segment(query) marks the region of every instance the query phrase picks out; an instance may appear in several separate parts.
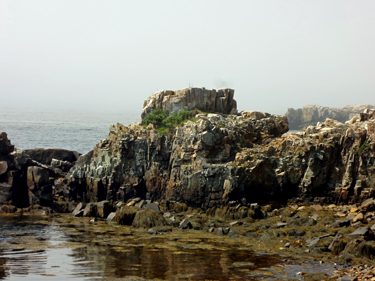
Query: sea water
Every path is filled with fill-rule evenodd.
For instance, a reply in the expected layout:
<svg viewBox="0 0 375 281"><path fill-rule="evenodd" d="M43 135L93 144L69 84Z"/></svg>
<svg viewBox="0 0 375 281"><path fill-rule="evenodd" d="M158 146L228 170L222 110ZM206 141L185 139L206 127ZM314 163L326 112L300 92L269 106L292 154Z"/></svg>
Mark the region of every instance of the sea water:
<svg viewBox="0 0 375 281"><path fill-rule="evenodd" d="M120 123L126 125L140 121L140 113L127 111L119 112L109 112L74 110L54 110L6 109L0 110L0 132L6 132L12 144L17 148L22 149L45 148L60 148L85 153L91 150L99 141L107 136L110 124Z"/></svg>

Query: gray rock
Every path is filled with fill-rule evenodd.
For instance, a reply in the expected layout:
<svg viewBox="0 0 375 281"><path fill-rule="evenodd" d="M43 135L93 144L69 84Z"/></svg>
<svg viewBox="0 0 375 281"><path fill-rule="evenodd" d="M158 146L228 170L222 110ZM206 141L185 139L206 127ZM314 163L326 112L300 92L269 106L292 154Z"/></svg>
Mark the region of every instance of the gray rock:
<svg viewBox="0 0 375 281"><path fill-rule="evenodd" d="M116 215L116 213L115 212L111 212L106 219L108 221L113 221Z"/></svg>
<svg viewBox="0 0 375 281"><path fill-rule="evenodd" d="M278 222L277 224L276 222L276 227L279 228L287 226L287 223Z"/></svg>
<svg viewBox="0 0 375 281"><path fill-rule="evenodd" d="M357 239L362 238L366 240L373 240L374 238L374 233L369 227L365 226L366 227L360 227L355 230L355 231L348 235L349 238L353 239Z"/></svg>
<svg viewBox="0 0 375 281"><path fill-rule="evenodd" d="M145 210L151 210L157 213L160 213L159 205L155 203L147 203L149 204L145 204L142 208Z"/></svg>

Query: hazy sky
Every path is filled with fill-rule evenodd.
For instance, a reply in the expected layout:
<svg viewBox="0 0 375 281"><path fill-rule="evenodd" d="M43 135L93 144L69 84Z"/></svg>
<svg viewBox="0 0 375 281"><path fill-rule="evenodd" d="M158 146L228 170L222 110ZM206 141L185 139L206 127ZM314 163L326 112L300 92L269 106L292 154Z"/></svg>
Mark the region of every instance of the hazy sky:
<svg viewBox="0 0 375 281"><path fill-rule="evenodd" d="M315 0L276 1L204 0L127 1L123 0L0 0L0 108L18 106L43 109L50 108L105 110L141 111L144 99L156 91L167 89L182 89L190 86L212 88L230 87L235 89L235 96L239 109L260 110L272 113L285 113L288 107L301 107L308 104L316 104L335 107L362 103L375 104L375 1Z"/></svg>

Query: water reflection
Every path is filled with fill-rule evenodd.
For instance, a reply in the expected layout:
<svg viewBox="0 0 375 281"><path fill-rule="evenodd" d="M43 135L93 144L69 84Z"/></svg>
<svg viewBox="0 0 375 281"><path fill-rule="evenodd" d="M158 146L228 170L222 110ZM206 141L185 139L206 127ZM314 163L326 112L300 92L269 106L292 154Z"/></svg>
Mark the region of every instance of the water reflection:
<svg viewBox="0 0 375 281"><path fill-rule="evenodd" d="M121 278L127 280L150 280L154 279L165 280L200 280L204 279L219 280L237 279L256 280L261 276L263 280L271 280L275 277L282 278L286 276L282 270L274 272L268 277L273 265L283 269L280 257L269 255L257 255L239 246L223 245L217 242L215 238L198 237L194 232L192 236L177 234L174 238L167 235L163 237L153 236L130 229L105 222L91 223L85 218L78 219L66 218L42 218L26 217L0 217L0 280L19 280L25 277L29 280L63 280L67 279L84 280Z"/></svg>

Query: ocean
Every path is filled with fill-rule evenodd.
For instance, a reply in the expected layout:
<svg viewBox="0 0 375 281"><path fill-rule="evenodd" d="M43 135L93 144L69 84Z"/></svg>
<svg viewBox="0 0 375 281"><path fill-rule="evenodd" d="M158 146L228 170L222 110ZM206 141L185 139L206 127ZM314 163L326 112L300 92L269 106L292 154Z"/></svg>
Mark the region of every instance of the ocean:
<svg viewBox="0 0 375 281"><path fill-rule="evenodd" d="M48 110L2 109L0 112L0 132L6 132L11 142L15 147L20 149L49 148L59 148L76 151L80 153L85 153L91 150L102 139L108 135L110 124L121 123L125 125L140 121L140 111L136 112L131 112L127 111L121 112L114 112L59 110Z"/></svg>

